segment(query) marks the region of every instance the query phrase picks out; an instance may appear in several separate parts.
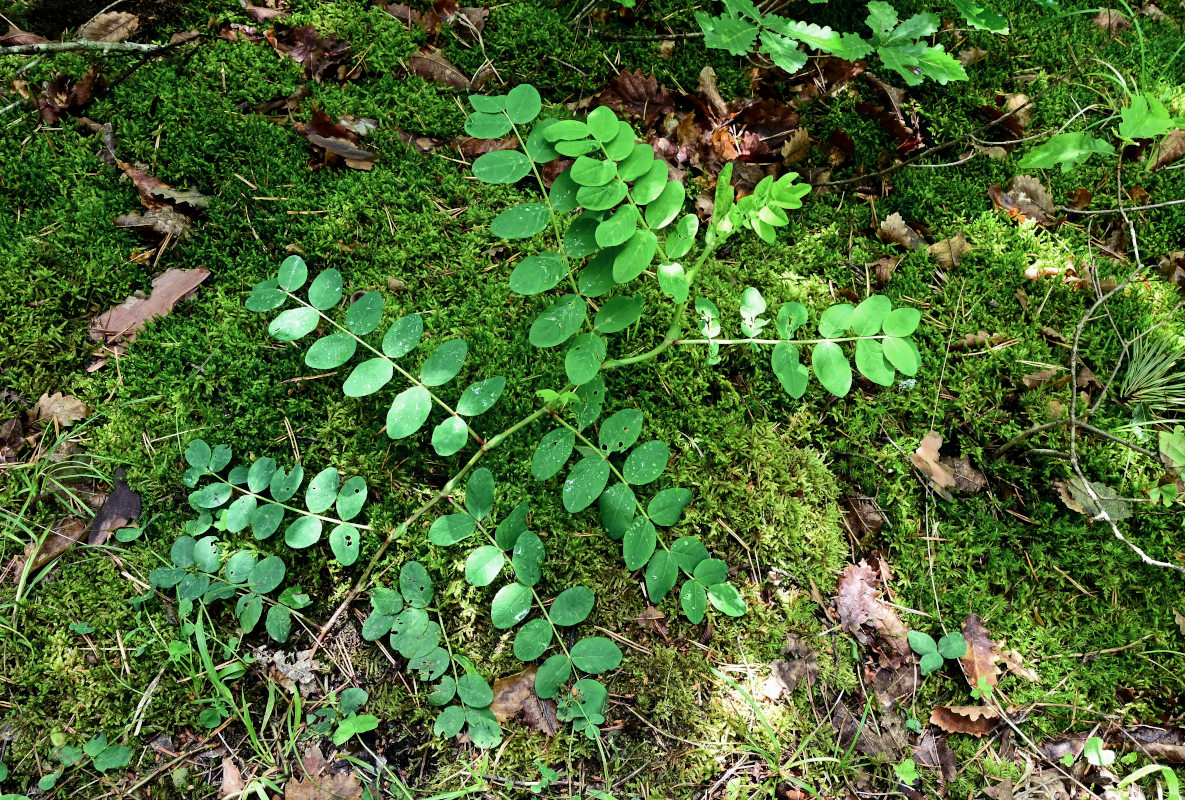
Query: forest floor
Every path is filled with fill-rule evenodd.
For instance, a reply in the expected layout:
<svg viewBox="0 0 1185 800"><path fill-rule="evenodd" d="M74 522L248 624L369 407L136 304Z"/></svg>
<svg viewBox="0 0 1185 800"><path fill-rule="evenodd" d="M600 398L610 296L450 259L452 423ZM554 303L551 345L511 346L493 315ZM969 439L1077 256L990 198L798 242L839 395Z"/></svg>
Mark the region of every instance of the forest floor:
<svg viewBox="0 0 1185 800"><path fill-rule="evenodd" d="M1115 778L1151 764L1185 764L1185 574L1185 507L1166 490L1181 483L1157 456L1160 425L1129 391L1135 340L1185 344L1185 205L1083 214L1185 199L1182 140L1136 142L1063 169L1019 169L1020 158L1065 124L1110 138L1116 114L1142 93L1185 118L1184 8L1179 1L1103 11L1081 1L996 0L1010 35L965 29L953 7L902 3L900 16L932 10L946 23L934 39L965 60L969 81L911 86L877 66L816 59L795 76L705 46L686 0L601 3L575 23L576 3L522 0L435 19L358 0L290 0L261 9L226 0L128 0L114 7L136 19L132 42L176 43L165 51L0 56L0 680L0 789L36 797L593 796L674 798L1057 797L1115 792ZM392 530L450 476L453 462L428 452L426 438L388 439L383 397L342 397L340 376L306 367L298 349L269 339L267 319L243 308L251 288L295 253L315 272L337 268L350 292L381 291L388 321L418 311L430 337L469 340L466 380L507 375L506 399L480 421L495 432L539 407L535 388L564 385L563 367L527 343L529 322L550 300L509 291L517 249L489 231L494 215L532 190L474 182L463 128L471 84L490 94L530 82L542 94L545 117L581 117L614 90L641 136L661 139L665 122L645 108L666 90L680 112L753 97L752 124L784 128L777 156L736 175L797 173L815 189L772 243L738 236L717 253L698 291L734 318L745 287L759 287L771 307L797 300L814 310L878 293L921 311L919 374L885 389L861 378L842 399L813 386L800 401L783 392L763 350L728 347L714 366L701 349L675 347L651 366L607 372L605 410L644 409L648 436L671 444L670 479L695 493L674 535L694 534L729 565L749 613L691 624L673 594L654 606L591 511L569 517L554 485L534 491L531 440L511 440L487 461L500 483L499 514L527 495L552 560L538 588L546 597L582 583L600 599L586 625L622 645L599 741L548 719L509 720L495 750L432 734L437 713L397 654L362 639L363 601L342 616L312 662L301 660L378 545L365 536L358 566L342 567L322 544L289 557L289 582L309 597L282 646L260 629L241 639L230 604L210 613L210 651L180 619L175 594L150 585L191 516L183 455L194 436L250 456L366 477L372 530ZM467 546L437 547L426 539L431 515L393 541L378 563L382 574L414 558L425 565L446 605L452 647L489 681L519 674L510 634L489 624L491 591L464 583ZM910 655L885 651L884 632L901 625L933 636L961 630L972 650L923 678ZM17 28L57 41L106 6L103 2L0 3ZM702 131L685 140L688 204L710 196L720 163L738 157ZM163 314L132 335L95 320L135 293L152 293ZM796 4L784 13L847 31L864 30L864 6ZM357 131L349 164L316 143L316 111ZM351 687L379 726L334 744ZM623 335L630 353L660 341L669 321L658 309ZM264 556L285 548L242 532L225 537ZM1119 522L1094 518L1078 468ZM1153 771L1140 780L1148 797L1172 781ZM1090 423L1070 437L1070 404Z"/></svg>

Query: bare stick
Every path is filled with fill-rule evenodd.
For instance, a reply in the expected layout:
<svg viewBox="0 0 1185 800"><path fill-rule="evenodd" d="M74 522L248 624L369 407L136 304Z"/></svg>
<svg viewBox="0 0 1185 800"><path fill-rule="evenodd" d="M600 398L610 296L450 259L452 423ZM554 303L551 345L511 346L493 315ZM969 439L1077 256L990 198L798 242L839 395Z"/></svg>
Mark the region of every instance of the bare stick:
<svg viewBox="0 0 1185 800"><path fill-rule="evenodd" d="M82 51L97 51L107 53L113 52L132 53L152 53L170 47L166 45L126 42L109 42L84 40L68 42L51 42L36 44L19 45L0 48L0 56L7 55L27 55L47 53Z"/></svg>

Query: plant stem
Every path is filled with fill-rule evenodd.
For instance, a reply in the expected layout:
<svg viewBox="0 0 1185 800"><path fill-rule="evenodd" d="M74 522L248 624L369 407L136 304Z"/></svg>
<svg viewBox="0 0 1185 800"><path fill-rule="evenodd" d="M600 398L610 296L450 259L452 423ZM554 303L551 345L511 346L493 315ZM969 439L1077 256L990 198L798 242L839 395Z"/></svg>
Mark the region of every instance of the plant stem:
<svg viewBox="0 0 1185 800"><path fill-rule="evenodd" d="M275 505L304 516L313 517L332 524L348 524L360 530L372 530L371 526L351 522L314 513L270 499L234 484L220 475L212 473L207 473L220 482L229 486L247 496L251 496L262 502Z"/></svg>

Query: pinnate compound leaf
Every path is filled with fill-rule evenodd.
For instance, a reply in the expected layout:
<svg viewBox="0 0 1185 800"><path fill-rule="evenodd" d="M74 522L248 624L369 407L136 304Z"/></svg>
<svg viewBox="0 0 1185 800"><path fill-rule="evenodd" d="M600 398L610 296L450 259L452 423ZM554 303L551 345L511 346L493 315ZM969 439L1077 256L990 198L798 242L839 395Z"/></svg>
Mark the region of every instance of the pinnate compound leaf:
<svg viewBox="0 0 1185 800"><path fill-rule="evenodd" d="M657 532L652 522L645 517L637 517L624 533L623 542L623 555L627 569L636 570L647 564L654 552L657 542Z"/></svg>
<svg viewBox="0 0 1185 800"><path fill-rule="evenodd" d="M607 353L607 346L603 338L592 332L578 335L573 341L565 357L565 371L570 381L576 385L581 385L593 379L600 370Z"/></svg>
<svg viewBox="0 0 1185 800"><path fill-rule="evenodd" d="M338 492L335 503L338 515L342 520L349 520L355 517L361 510L367 499L367 486L364 478L360 476L354 476L347 480Z"/></svg>
<svg viewBox="0 0 1185 800"><path fill-rule="evenodd" d="M888 297L881 295L872 295L856 306L851 315L849 324L855 336L875 336L881 328L883 322L892 309L892 304Z"/></svg>
<svg viewBox="0 0 1185 800"><path fill-rule="evenodd" d="M425 387L416 385L408 388L396 396L388 412L386 420L386 428L388 436L393 439L405 438L419 430L427 419L431 408L431 395Z"/></svg>
<svg viewBox="0 0 1185 800"><path fill-rule="evenodd" d="M622 468L622 473L626 481L635 485L642 485L652 482L662 475L666 468L669 457L669 447L664 441L654 440L639 445L631 451Z"/></svg>
<svg viewBox="0 0 1185 800"><path fill-rule="evenodd" d="M890 336L903 337L908 336L916 330L920 322L921 313L918 309L906 307L895 309L886 315L882 327L883 333Z"/></svg>
<svg viewBox="0 0 1185 800"><path fill-rule="evenodd" d="M692 492L684 488L671 488L660 491L652 498L647 508L647 514L656 525L671 526L677 524L683 511L693 498Z"/></svg>
<svg viewBox="0 0 1185 800"><path fill-rule="evenodd" d="M547 554L541 538L533 532L526 531L519 536L514 546L512 556L512 562L517 580L527 586L535 586L542 577L541 565Z"/></svg>
<svg viewBox="0 0 1185 800"><path fill-rule="evenodd" d="M424 609L430 604L433 594L433 584L431 578L421 563L412 561L407 563L402 567L399 578L399 588L405 602L410 606L417 609Z"/></svg>
<svg viewBox="0 0 1185 800"><path fill-rule="evenodd" d="M496 376L486 380L474 383L465 389L458 401L456 407L456 413L467 416L477 416L489 410L499 399L506 386L506 378L502 376Z"/></svg>
<svg viewBox="0 0 1185 800"><path fill-rule="evenodd" d="M370 395L378 391L390 381L394 373L393 365L387 358L377 357L363 362L357 365L343 384L343 393L349 397L361 397Z"/></svg>
<svg viewBox="0 0 1185 800"><path fill-rule="evenodd" d="M258 562L252 570L248 579L248 589L258 594L265 594L277 588L283 581L286 570L283 560L277 556L270 556Z"/></svg>
<svg viewBox="0 0 1185 800"><path fill-rule="evenodd" d="M920 359L918 351L911 341L907 339L889 336L882 341L884 358L905 375L912 376L916 374L920 368Z"/></svg>
<svg viewBox="0 0 1185 800"><path fill-rule="evenodd" d="M293 496L304 479L304 470L302 465L298 464L286 475L282 469L278 469L272 476L269 487L270 492L274 500L281 503L285 502Z"/></svg>
<svg viewBox="0 0 1185 800"><path fill-rule="evenodd" d="M348 330L358 336L363 336L374 331L381 322L383 309L383 297L379 292L370 291L351 304L346 313L345 324Z"/></svg>
<svg viewBox="0 0 1185 800"><path fill-rule="evenodd" d="M502 587L496 594L491 604L491 620L495 627L502 629L507 629L513 627L524 620L530 611L533 598L530 588L520 583L515 582Z"/></svg>
<svg viewBox="0 0 1185 800"><path fill-rule="evenodd" d="M421 367L420 378L425 386L433 387L445 384L452 380L460 371L465 361L468 351L468 345L464 340L454 339L442 343L424 363Z"/></svg>
<svg viewBox="0 0 1185 800"><path fill-rule="evenodd" d="M708 587L707 593L709 600L714 607L727 615L735 617L743 616L746 610L746 605L736 588L727 583L719 583Z"/></svg>
<svg viewBox="0 0 1185 800"><path fill-rule="evenodd" d="M812 353L812 367L817 378L824 388L836 396L842 397L846 395L851 388L852 380L852 371L848 361L839 345L833 342L824 342L814 346Z"/></svg>
<svg viewBox="0 0 1185 800"><path fill-rule="evenodd" d="M511 290L519 294L529 296L554 288L567 274L567 263L561 254L553 252L544 252L525 257L510 274L509 283Z"/></svg>
<svg viewBox="0 0 1185 800"><path fill-rule="evenodd" d="M551 210L547 205L536 203L523 203L505 210L498 214L491 223L490 229L492 234L501 238L511 240L529 238L543 231L547 226L551 216Z"/></svg>
<svg viewBox="0 0 1185 800"><path fill-rule="evenodd" d="M608 454L623 452L633 446L639 437L642 430L643 416L641 411L634 409L624 409L613 414L602 423L598 436L598 442L602 450Z"/></svg>
<svg viewBox="0 0 1185 800"><path fill-rule="evenodd" d="M393 323L384 336L381 349L388 358L398 359L415 349L422 336L423 330L423 322L421 317L415 313L400 318Z"/></svg>
<svg viewBox="0 0 1185 800"><path fill-rule="evenodd" d="M335 369L350 360L356 351L358 341L348 333L338 332L321 338L312 345L305 355L305 364L314 369Z"/></svg>
<svg viewBox="0 0 1185 800"><path fill-rule="evenodd" d="M458 513L437 518L430 527L428 537L430 542L439 546L448 546L464 540L473 534L476 530L476 521L468 513Z"/></svg>
<svg viewBox="0 0 1185 800"><path fill-rule="evenodd" d="M809 374L807 368L800 361L798 347L784 342L780 342L774 346L771 355L771 367L775 375L785 391L793 398L798 399L804 395L809 382Z"/></svg>
<svg viewBox="0 0 1185 800"><path fill-rule="evenodd" d="M579 330L585 319L586 309L585 301L577 295L564 295L535 319L529 331L529 340L532 345L542 348L556 347L566 341Z"/></svg>
<svg viewBox="0 0 1185 800"><path fill-rule="evenodd" d="M884 358L882 342L872 339L862 339L856 342L855 351L855 363L858 370L864 377L882 386L890 386L894 383L895 374L893 365Z"/></svg>
<svg viewBox="0 0 1185 800"><path fill-rule="evenodd" d="M341 300L343 293L343 279L341 273L335 269L327 269L318 274L309 287L308 296L310 305L319 310L326 310L336 305Z"/></svg>
<svg viewBox="0 0 1185 800"><path fill-rule="evenodd" d="M570 650L572 662L576 668L588 674L597 675L615 669L620 665L622 658L621 650L609 639L602 637L590 637L578 641Z"/></svg>
<svg viewBox="0 0 1185 800"><path fill-rule="evenodd" d="M468 439L468 427L462 418L455 416L450 416L441 422L434 428L431 440L432 446L437 454L445 457L453 455L463 448Z"/></svg>
<svg viewBox="0 0 1185 800"><path fill-rule="evenodd" d="M568 460L573 452L575 441L575 434L567 428L559 428L550 432L543 437L536 449L532 459L531 470L533 476L538 480L546 480L554 476Z"/></svg>
<svg viewBox="0 0 1185 800"><path fill-rule="evenodd" d="M639 320L644 308L644 301L640 298L628 296L619 296L611 299L597 312L594 323L597 330L606 333L615 333L625 329Z"/></svg>
<svg viewBox="0 0 1185 800"><path fill-rule="evenodd" d="M522 153L516 150L502 150L488 153L480 156L473 162L472 169L473 175L483 182L493 184L512 184L526 176L531 171L531 161Z"/></svg>
<svg viewBox="0 0 1185 800"><path fill-rule="evenodd" d="M494 504L495 486L495 481L489 469L482 467L475 470L471 475L466 484L465 509L478 521L485 519L491 512Z"/></svg>
<svg viewBox="0 0 1185 800"><path fill-rule="evenodd" d="M478 111L467 116L464 125L464 129L467 135L477 139L496 139L510 132L513 126L510 120L504 113L486 113Z"/></svg>
<svg viewBox="0 0 1185 800"><path fill-rule="evenodd" d="M562 496L565 509L570 513L574 514L585 509L595 501L604 490L611 473L609 463L598 456L590 456L583 459L573 467L563 485Z"/></svg>
<svg viewBox="0 0 1185 800"><path fill-rule="evenodd" d="M647 593L652 603L659 604L674 586L678 579L679 568L675 558L672 553L665 550L656 551L647 566L645 573Z"/></svg>
<svg viewBox="0 0 1185 800"><path fill-rule="evenodd" d="M519 84L506 95L506 114L514 124L519 125L530 123L540 113L542 106L541 98L538 91L529 84Z"/></svg>

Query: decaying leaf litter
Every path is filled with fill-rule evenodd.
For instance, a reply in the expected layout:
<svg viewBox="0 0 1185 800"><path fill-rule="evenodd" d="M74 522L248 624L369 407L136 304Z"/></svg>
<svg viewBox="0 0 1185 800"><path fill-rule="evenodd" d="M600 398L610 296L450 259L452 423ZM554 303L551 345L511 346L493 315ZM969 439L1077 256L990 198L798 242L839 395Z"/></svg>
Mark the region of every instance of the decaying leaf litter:
<svg viewBox="0 0 1185 800"><path fill-rule="evenodd" d="M765 176L796 170L817 184L820 198L843 192L822 184L879 169L935 141L900 90L893 89L862 66L822 58L808 73L786 77L755 69L745 92L721 92L714 69L697 69L683 85L697 87L693 93L670 89L649 71L621 71L599 92L582 92L570 103L573 114L604 104L634 122L672 169L690 172L699 189L696 210L710 216L713 178L724 163L737 162L738 185L745 189ZM950 755L949 741L987 736L1022 759L1040 756L1047 760L1018 783L1006 778L1007 791L1075 791L1083 781L1100 791L1116 782L1084 757L1086 739L1040 742L1036 756L1018 744L1007 721L1023 721L1031 711L1011 704L1003 694L1041 676L1016 649L1005 649L990 632L996 621L970 613L960 627L968 642L968 656L945 667L954 682L961 671L968 691L950 692L931 708L930 727L919 737L905 726L913 718L900 714L922 685L905 634L917 622L894 600L889 562L866 551L875 539L855 548L837 583L833 601L820 594L808 617L830 621L855 642L860 656L850 667L864 678L885 717L867 735L863 730L864 704L845 697L827 706L833 737L865 755L898 760L912 751L919 766L935 770L941 785L949 784L963 765ZM114 119L114 137L103 141L115 169L130 178L145 212L118 217L150 239L148 249L128 253L151 270L104 303L93 305L81 328L97 332L115 352L97 351L98 360L137 356L123 351L151 316L173 310L180 298L201 283L197 303L210 285L221 283L221 274L183 258L193 228L210 224L202 215L207 196L218 196L215 186L201 186L207 194L175 189L153 177L149 163L135 165L115 160L121 127ZM224 25L216 34L237 44L266 47L296 63L307 81L341 85L366 79L366 69L351 51L360 45L312 25L284 24L291 12L279 5L248 6L243 9L247 21ZM873 243L865 263L898 260L890 266L875 265L870 275L891 288L903 254L925 249L932 265L966 281L959 271L980 267L991 237L954 229L931 231L926 214L905 207L885 217L874 211L859 235ZM499 16L486 9L454 9L441 5L427 12L392 4L381 11L407 27L423 29L430 43L403 58L406 70L448 89L480 89L490 70L457 68L465 53L455 48L450 37L474 43ZM991 462L968 439L967 422L953 417L938 425L919 424L904 437L918 446L910 460L918 471L917 491L928 487L951 502L1000 491ZM359 148L359 137L371 137L386 121L328 114L294 93L281 95L284 103L261 113L280 111L276 124L306 139L313 155L300 165L305 169L342 166L372 172L383 164L391 141L382 137L373 151ZM977 190L1017 223L1033 222L1053 230L1068 223L1047 183L1037 176L1012 175ZM67 123L88 108L103 85L101 67L72 78L60 73L33 90L14 88L47 123ZM764 675L767 703L789 702L811 685L836 695L819 676L818 658L801 637L781 640L785 650ZM813 104L842 98L856 91L858 112L887 136L879 154L856 147L850 135L838 129L816 139L802 122ZM312 768L309 753L291 765L284 796L305 797L340 783L339 795L359 796L362 789L340 762L328 767L318 749ZM1172 763L1181 737L1170 716L1160 733L1108 721L1101 733L1108 748L1143 748ZM1035 281L1054 279L1090 293L1099 266L1077 255L1058 263L1026 264L1025 278ZM27 422L64 428L86 417L79 400L47 393ZM1043 492L1092 518L1116 496L1113 491L1095 506L1083 482L1070 478L1063 488L1050 481ZM529 692L520 703L514 674L506 675L507 717L549 736L546 709L531 712ZM407 126L401 132L420 150L476 157L463 141ZM895 189L893 176L857 180L851 187L857 196L891 202ZM211 764L221 769L222 791L232 793L252 767L226 754ZM1095 257L1119 264L1136 257L1120 226L1118 237L1105 240ZM13 457L29 458L35 446L29 429L5 437ZM992 97L979 112L990 122L1017 103L1007 97ZM1032 369L1014 379L1033 391L1067 390L1066 382L1027 379ZM990 132L1021 139L1032 123L1017 115L1018 129L1005 120ZM1175 144L1170 136L1152 163L1156 170L1171 165ZM855 530L875 536L880 529L861 506ZM688 648L695 637L666 626L660 641L672 630L679 648ZM970 705L981 677L989 687L1005 687ZM640 647L657 648L656 630L639 632ZM860 280L832 291L861 293L866 276L860 263ZM1099 25L1112 32L1123 27L1111 13ZM136 29L126 20L109 20L111 31ZM1076 757L1073 770L1057 767L1067 753ZM900 524L887 500L882 505L891 524ZM873 790L866 778L854 785L856 794ZM1098 273L1101 279L1120 272L1109 263ZM4 43L26 43L19 31ZM973 336L974 325L958 331L958 337ZM861 493L876 490L872 484L851 487ZM707 647L721 646L708 634ZM996 335L985 332L980 347ZM1073 403L1079 389L1069 386ZM115 498L125 486L116 481Z"/></svg>

